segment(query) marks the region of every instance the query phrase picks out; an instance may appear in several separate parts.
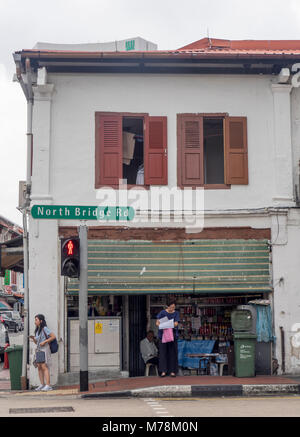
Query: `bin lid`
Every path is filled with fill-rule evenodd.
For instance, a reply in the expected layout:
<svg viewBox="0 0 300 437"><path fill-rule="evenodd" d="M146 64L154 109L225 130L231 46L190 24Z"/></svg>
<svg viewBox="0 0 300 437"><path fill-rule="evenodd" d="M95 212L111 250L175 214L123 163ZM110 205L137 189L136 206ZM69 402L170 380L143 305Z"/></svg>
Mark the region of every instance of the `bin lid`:
<svg viewBox="0 0 300 437"><path fill-rule="evenodd" d="M250 310L239 309L232 311L231 317L231 321L233 329L237 331L251 331L253 318L252 314Z"/></svg>
<svg viewBox="0 0 300 437"><path fill-rule="evenodd" d="M23 350L23 346L21 345L12 345L5 349L5 352L9 352L8 353L20 350Z"/></svg>
<svg viewBox="0 0 300 437"><path fill-rule="evenodd" d="M237 339L257 339L257 334L253 334L248 332L235 332L234 335L234 340Z"/></svg>

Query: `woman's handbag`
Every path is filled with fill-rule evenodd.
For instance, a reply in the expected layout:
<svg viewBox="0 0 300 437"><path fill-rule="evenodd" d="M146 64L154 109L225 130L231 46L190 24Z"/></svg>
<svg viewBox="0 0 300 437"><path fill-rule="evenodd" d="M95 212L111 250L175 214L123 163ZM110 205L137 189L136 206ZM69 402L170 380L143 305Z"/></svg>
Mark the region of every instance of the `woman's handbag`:
<svg viewBox="0 0 300 437"><path fill-rule="evenodd" d="M36 353L36 357L35 359L36 363L45 363L45 353L46 352L42 351L37 350Z"/></svg>
<svg viewBox="0 0 300 437"><path fill-rule="evenodd" d="M172 328L168 328L163 330L162 343L166 343L174 341L174 337L173 330Z"/></svg>
<svg viewBox="0 0 300 437"><path fill-rule="evenodd" d="M58 343L56 337L54 340L49 343L51 353L56 353L58 350ZM49 338L44 330L43 330L45 335L47 339Z"/></svg>
<svg viewBox="0 0 300 437"><path fill-rule="evenodd" d="M40 339L41 335L40 334L37 343L37 348L36 350L34 363L37 365L38 364L45 363L46 359L46 357L45 352L40 350Z"/></svg>

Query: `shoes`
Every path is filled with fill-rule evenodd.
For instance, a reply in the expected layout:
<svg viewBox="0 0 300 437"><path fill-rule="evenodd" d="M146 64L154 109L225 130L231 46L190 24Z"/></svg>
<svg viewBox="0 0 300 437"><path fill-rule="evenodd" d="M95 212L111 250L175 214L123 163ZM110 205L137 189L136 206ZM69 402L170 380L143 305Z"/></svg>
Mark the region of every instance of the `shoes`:
<svg viewBox="0 0 300 437"><path fill-rule="evenodd" d="M41 385L36 388L35 391L41 391L45 386L41 384Z"/></svg>
<svg viewBox="0 0 300 437"><path fill-rule="evenodd" d="M176 374L172 373L171 374L170 376L172 377L176 377Z"/></svg>
<svg viewBox="0 0 300 437"><path fill-rule="evenodd" d="M51 386L47 385L46 385L40 390L43 391L48 391L53 390Z"/></svg>
<svg viewBox="0 0 300 437"><path fill-rule="evenodd" d="M165 374L161 374L160 377L166 377L166 373L162 372Z"/></svg>

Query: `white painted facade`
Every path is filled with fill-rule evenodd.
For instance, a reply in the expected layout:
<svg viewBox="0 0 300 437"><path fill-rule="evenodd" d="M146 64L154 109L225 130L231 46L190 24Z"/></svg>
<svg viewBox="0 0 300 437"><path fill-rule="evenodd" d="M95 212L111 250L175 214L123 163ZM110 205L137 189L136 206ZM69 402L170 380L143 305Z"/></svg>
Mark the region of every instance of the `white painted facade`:
<svg viewBox="0 0 300 437"><path fill-rule="evenodd" d="M249 226L256 228L272 228L272 278L274 289L274 323L276 340L276 357L281 364L280 325L284 328L286 336L286 373L300 374L300 349L291 346L292 328L295 323L300 323L300 303L298 298L300 278L300 210L295 208L294 187L299 181L300 137L300 91L287 84L274 84L271 76L204 75L74 74L61 73L47 75L48 84L34 87L33 137L34 143L31 204L42 204L97 205L95 185L95 112L102 111L144 113L155 116L166 116L168 121L168 179L170 188L177 185L177 161L176 113L207 113L228 112L230 116L246 116L248 123L248 159L249 185L234 185L229 189L205 189L205 227L226 227ZM52 384L56 383L58 373L63 373L66 368L65 352L64 281L60 274L60 249L58 237L58 226L64 225L77 226L77 222L51 220L47 221L30 219L30 303L30 335L34 328L34 314L44 313L49 327L55 332L60 342L59 354L53 355ZM30 365L30 385L38 385L37 371Z"/></svg>

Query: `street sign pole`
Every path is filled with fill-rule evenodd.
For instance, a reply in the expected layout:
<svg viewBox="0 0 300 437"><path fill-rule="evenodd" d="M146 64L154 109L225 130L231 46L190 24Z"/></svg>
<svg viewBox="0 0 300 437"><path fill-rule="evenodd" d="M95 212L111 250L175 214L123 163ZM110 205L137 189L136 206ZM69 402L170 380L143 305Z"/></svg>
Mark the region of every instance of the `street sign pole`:
<svg viewBox="0 0 300 437"><path fill-rule="evenodd" d="M80 391L89 391L88 372L88 240L87 236L88 230L86 223L82 221L79 227L80 249L80 264L79 297L79 340L80 362Z"/></svg>

